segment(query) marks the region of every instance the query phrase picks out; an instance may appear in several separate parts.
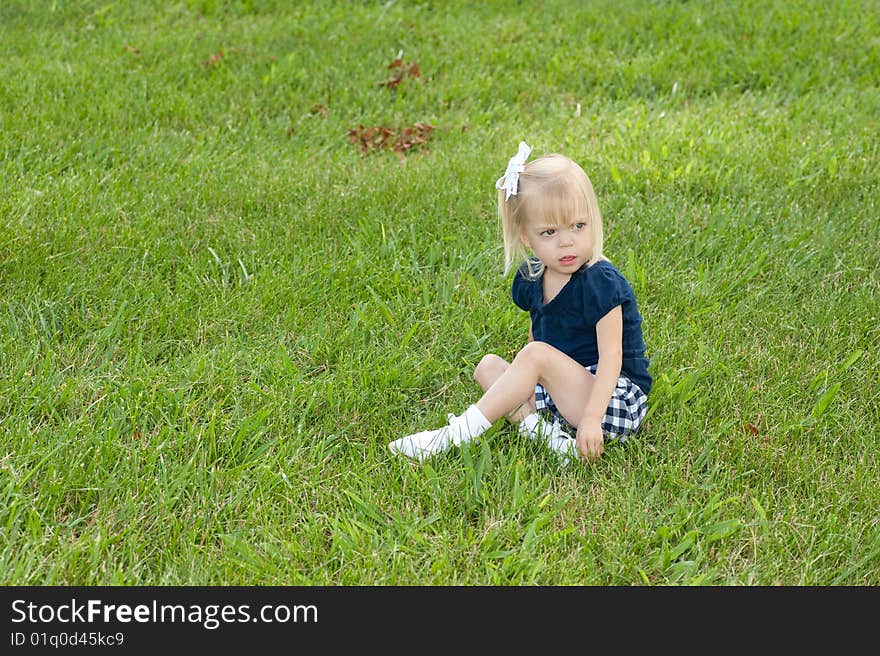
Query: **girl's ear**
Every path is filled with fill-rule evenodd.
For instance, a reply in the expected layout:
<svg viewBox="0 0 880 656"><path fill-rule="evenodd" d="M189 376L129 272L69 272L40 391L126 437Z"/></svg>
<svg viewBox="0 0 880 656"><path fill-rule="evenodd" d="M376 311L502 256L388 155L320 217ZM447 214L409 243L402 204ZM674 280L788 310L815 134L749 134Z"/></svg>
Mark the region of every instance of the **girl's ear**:
<svg viewBox="0 0 880 656"><path fill-rule="evenodd" d="M528 247L530 246L529 242L524 229L521 229L519 235L520 240L522 244Z"/></svg>

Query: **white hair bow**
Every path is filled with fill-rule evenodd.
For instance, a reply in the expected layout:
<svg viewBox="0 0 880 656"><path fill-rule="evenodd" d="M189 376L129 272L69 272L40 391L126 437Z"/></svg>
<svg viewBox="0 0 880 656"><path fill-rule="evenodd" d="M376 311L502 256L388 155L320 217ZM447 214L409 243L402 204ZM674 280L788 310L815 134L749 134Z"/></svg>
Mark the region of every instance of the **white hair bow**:
<svg viewBox="0 0 880 656"><path fill-rule="evenodd" d="M518 183L519 173L523 172L526 160L533 149L524 142L520 142L517 154L509 160L505 173L496 183L496 189L505 189L505 201L509 199L511 195L516 195L518 190Z"/></svg>

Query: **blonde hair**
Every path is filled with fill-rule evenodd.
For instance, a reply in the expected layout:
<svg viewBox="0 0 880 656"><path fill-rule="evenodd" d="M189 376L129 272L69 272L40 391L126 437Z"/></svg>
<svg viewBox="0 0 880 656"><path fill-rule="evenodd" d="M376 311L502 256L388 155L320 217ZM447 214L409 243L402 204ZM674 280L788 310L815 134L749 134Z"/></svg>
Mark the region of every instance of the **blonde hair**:
<svg viewBox="0 0 880 656"><path fill-rule="evenodd" d="M591 181L583 169L569 158L559 154L548 154L525 164L524 171L519 174L517 194L505 201L505 189L498 191L498 211L501 222L504 246L505 276L510 270L512 265L527 258L527 249L520 238L526 225L531 218L550 225L566 225L576 220L586 220L593 235L593 253L588 262L589 266L602 259L603 237L602 221L598 203ZM545 268L542 262L538 267L528 267L528 276L538 278Z"/></svg>

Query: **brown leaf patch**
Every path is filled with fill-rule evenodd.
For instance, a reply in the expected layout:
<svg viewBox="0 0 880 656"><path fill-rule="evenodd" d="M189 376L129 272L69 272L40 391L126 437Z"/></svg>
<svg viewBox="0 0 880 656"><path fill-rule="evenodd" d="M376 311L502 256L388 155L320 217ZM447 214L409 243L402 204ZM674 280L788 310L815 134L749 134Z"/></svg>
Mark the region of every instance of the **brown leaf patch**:
<svg viewBox="0 0 880 656"><path fill-rule="evenodd" d="M426 143L430 137L430 134L433 129L433 125L417 122L413 126L404 128L400 131L397 139L392 146L393 151L404 153L414 147Z"/></svg>
<svg viewBox="0 0 880 656"><path fill-rule="evenodd" d="M390 149L400 154L404 154L411 150L424 144L430 139L430 135L434 127L429 124L418 122L411 126L395 129L385 126L377 126L366 128L361 124L356 128L349 128L348 133L349 141L358 146L363 153L385 149Z"/></svg>
<svg viewBox="0 0 880 656"><path fill-rule="evenodd" d="M362 152L367 152L373 150L378 150L387 147L387 143L394 133L393 129L383 126L377 126L366 128L361 124L356 128L350 128L348 132L349 140L352 144L356 144Z"/></svg>
<svg viewBox="0 0 880 656"><path fill-rule="evenodd" d="M400 56L387 65L387 69L394 71L391 78L385 81L379 83L379 86L387 87L392 89L396 88L407 75L414 78L419 78L421 74L419 65L416 63L406 64Z"/></svg>
<svg viewBox="0 0 880 656"><path fill-rule="evenodd" d="M214 67L220 63L224 56L223 50L219 50L219 51L210 55L207 59L202 61L202 65L206 67Z"/></svg>
<svg viewBox="0 0 880 656"><path fill-rule="evenodd" d="M311 116L319 115L325 118L329 115L329 111L327 107L322 104L315 104L310 108L309 112Z"/></svg>

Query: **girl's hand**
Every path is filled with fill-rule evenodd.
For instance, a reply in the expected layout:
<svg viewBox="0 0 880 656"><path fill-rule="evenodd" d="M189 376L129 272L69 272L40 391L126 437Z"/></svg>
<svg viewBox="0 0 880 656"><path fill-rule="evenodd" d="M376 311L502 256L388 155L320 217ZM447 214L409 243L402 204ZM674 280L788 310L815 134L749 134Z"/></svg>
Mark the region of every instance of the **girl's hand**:
<svg viewBox="0 0 880 656"><path fill-rule="evenodd" d="M583 459L588 460L595 458L598 459L604 451L604 439L601 424L601 420L585 420L580 423L577 433L576 439L577 445Z"/></svg>

